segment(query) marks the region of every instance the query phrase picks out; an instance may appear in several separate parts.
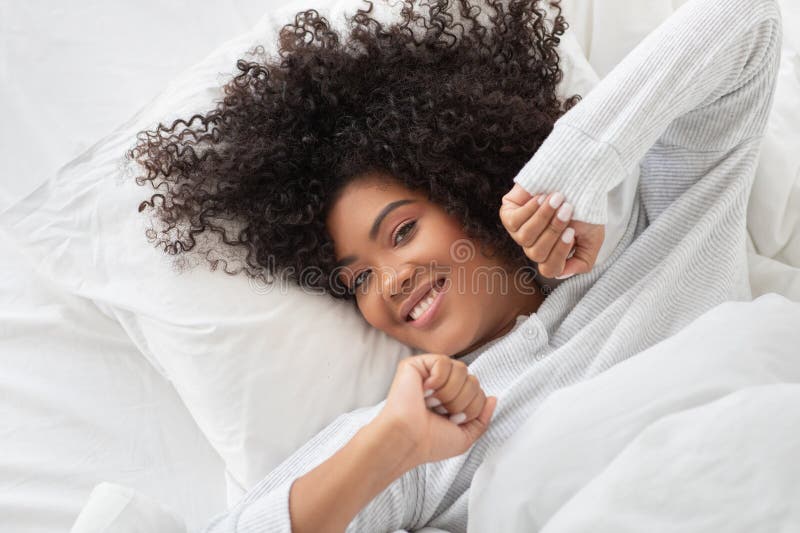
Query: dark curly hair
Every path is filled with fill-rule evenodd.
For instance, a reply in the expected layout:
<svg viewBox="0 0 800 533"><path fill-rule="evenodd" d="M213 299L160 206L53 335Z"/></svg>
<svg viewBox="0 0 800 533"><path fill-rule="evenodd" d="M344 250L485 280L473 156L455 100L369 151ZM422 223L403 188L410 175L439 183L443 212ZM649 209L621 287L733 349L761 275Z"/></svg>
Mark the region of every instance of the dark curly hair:
<svg viewBox="0 0 800 533"><path fill-rule="evenodd" d="M562 76L556 46L567 27L558 1L547 2L556 16L547 19L548 6L541 7L536 0L484 1L491 10L489 31L477 20L482 9L466 0L457 0L465 27L448 12L449 0L430 0L427 19L413 10L414 0L403 0L402 20L387 27L369 16L374 4L366 0L370 7L346 18L351 33L345 43L316 10L303 11L279 31L279 59L271 59L258 46L237 62L238 73L224 87L224 97L212 111L141 133L126 157L142 165L137 184L149 183L157 191L138 207L154 209L158 228L148 228L148 238L168 254L200 253L214 270L221 261L225 272L273 281L274 274L335 297L350 299L354 296L336 277L334 246L324 223L335 196L353 179L376 173L393 178L409 189L426 192L429 199L463 222L464 232L483 246L490 242L494 251L516 266L533 266L503 227L498 215L501 197L513 186L513 179L550 133L554 122L579 100L578 94L561 103L555 93ZM234 258L222 250L239 249L238 267Z"/></svg>

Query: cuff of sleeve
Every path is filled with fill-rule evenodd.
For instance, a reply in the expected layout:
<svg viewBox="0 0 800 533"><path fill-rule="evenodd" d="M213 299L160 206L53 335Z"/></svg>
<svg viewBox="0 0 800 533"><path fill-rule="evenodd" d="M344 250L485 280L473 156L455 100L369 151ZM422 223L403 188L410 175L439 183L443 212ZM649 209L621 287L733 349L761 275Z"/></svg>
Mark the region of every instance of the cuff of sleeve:
<svg viewBox="0 0 800 533"><path fill-rule="evenodd" d="M236 531L266 531L278 533L292 533L289 506L290 489L295 480L292 479L262 495L245 506L238 518Z"/></svg>
<svg viewBox="0 0 800 533"><path fill-rule="evenodd" d="M606 225L607 221L607 196L609 191L625 177L625 171L617 152L610 144L596 140L582 131L564 123L556 122L555 128L513 180L532 194L547 193L560 191L574 207L572 219L594 224Z"/></svg>

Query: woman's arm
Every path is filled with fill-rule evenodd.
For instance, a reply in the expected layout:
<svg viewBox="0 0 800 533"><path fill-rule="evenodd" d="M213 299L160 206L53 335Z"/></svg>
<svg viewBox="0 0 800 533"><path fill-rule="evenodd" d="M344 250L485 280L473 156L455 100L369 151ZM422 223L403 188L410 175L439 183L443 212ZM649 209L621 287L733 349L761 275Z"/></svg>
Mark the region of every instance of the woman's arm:
<svg viewBox="0 0 800 533"><path fill-rule="evenodd" d="M379 411L385 406L384 402L341 415L289 457L249 491L233 508L215 517L203 531L207 533L239 533L262 531L285 533L300 531L344 531L359 511L372 507L358 517L357 524L366 528L400 528L408 501L414 502L417 495L407 492L416 486L415 480L404 481L403 440L396 439L390 428L377 424ZM404 474L413 478L414 471Z"/></svg>
<svg viewBox="0 0 800 533"><path fill-rule="evenodd" d="M775 0L690 0L647 37L577 105L558 120L551 134L514 180L533 194L560 190L574 206L573 219L596 224L606 224L607 195L629 175L656 141L696 152L725 151L762 131L771 105L773 83L779 54L770 53L780 40L780 15Z"/></svg>
<svg viewBox="0 0 800 533"><path fill-rule="evenodd" d="M422 354L400 360L386 401L342 415L287 459L242 498L235 508L215 518L204 532L209 533L301 532L394 531L411 525L425 496L425 479L416 466L463 454L485 433L497 403L497 397L486 397L476 377L469 375L467 365L442 354ZM464 414L459 422L432 412L427 405L427 397L438 399L450 412ZM440 478L428 491L446 490L451 480Z"/></svg>
<svg viewBox="0 0 800 533"><path fill-rule="evenodd" d="M341 449L329 459L310 472L296 480L291 487L289 501L292 529L293 533L323 533L344 531L358 512L393 481L415 466L412 460L414 450L411 442L405 438L403 432L375 420L362 429Z"/></svg>

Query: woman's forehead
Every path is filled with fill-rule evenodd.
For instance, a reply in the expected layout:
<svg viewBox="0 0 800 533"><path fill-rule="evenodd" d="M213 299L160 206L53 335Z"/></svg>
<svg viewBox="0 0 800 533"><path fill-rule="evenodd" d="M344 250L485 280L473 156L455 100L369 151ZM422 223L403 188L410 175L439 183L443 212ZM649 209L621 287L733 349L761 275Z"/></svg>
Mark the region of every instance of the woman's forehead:
<svg viewBox="0 0 800 533"><path fill-rule="evenodd" d="M427 196L417 191L413 191L398 182L384 180L380 181L375 180L368 181L360 180L346 186L331 207L327 222L330 231L358 223L368 223L375 219L382 210L392 203L407 200L417 203L428 203Z"/></svg>
<svg viewBox="0 0 800 533"><path fill-rule="evenodd" d="M409 205L425 207L429 203L426 195L411 190L401 184L385 181L353 183L344 190L330 210L326 223L327 229L333 240L337 256L342 257L353 252L364 243L376 239L386 220L397 210Z"/></svg>

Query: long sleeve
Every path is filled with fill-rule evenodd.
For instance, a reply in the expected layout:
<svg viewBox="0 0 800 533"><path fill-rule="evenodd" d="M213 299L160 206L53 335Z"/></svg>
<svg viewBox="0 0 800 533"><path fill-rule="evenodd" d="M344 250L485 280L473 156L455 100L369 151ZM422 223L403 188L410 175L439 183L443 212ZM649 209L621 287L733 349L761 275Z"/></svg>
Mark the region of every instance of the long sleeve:
<svg viewBox="0 0 800 533"><path fill-rule="evenodd" d="M751 137L761 135L771 103L770 79L764 71L775 71L764 64L776 57L764 43L768 41L779 42L780 14L775 0L690 0L648 36L578 104L557 121L553 130L537 152L513 180L532 193L560 191L575 205L573 219L599 224L607 223L607 195L632 173L656 142L695 153L724 152Z"/></svg>
<svg viewBox="0 0 800 533"><path fill-rule="evenodd" d="M291 533L289 506L290 489L294 481L326 460L344 446L357 432L377 415L385 404L385 400L374 406L360 409L341 415L283 462L253 488L230 510L214 517L208 526L204 529L203 533ZM419 485L421 469L412 469L392 483L356 515L346 531L393 531L403 528L411 519L417 499L416 489Z"/></svg>

